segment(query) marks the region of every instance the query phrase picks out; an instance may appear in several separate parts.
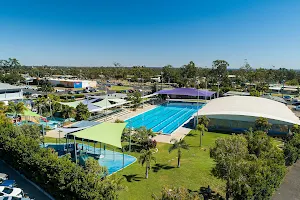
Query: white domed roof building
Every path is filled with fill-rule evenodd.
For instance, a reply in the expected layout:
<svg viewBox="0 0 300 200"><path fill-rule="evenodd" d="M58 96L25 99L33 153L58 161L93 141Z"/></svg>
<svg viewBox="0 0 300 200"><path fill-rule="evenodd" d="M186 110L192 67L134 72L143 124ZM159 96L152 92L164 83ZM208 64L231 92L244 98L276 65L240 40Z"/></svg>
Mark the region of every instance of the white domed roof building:
<svg viewBox="0 0 300 200"><path fill-rule="evenodd" d="M296 124L300 125L300 121L298 117L285 105L279 102L265 98L248 96L231 96L229 97L225 97L214 99L208 103L199 111L199 115L205 115L210 119L209 130L212 131L235 132L241 133L247 130L251 127L254 127L255 120L259 117L267 118L272 127L269 133L272 134L287 134L292 126Z"/></svg>

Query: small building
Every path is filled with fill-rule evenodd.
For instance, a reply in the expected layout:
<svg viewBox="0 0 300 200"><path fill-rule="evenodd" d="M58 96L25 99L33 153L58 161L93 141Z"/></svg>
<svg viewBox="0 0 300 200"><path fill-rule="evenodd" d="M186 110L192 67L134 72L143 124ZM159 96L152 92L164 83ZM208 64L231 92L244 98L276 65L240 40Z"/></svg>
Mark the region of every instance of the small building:
<svg viewBox="0 0 300 200"><path fill-rule="evenodd" d="M284 85L284 86L280 84L276 84L278 85L271 85L269 86L269 90L274 93L279 93L286 94L297 95L299 91L299 87L297 86L292 86Z"/></svg>
<svg viewBox="0 0 300 200"><path fill-rule="evenodd" d="M23 91L22 87L12 85L4 83L0 83L0 101L7 101L14 100L23 99Z"/></svg>
<svg viewBox="0 0 300 200"><path fill-rule="evenodd" d="M229 91L223 95L226 96L250 96L250 93L248 92L244 92L232 91Z"/></svg>
<svg viewBox="0 0 300 200"><path fill-rule="evenodd" d="M95 81L85 80L67 79L51 78L47 78L48 81L54 86L70 88L88 88L93 87L93 88L97 86L97 82Z"/></svg>
<svg viewBox="0 0 300 200"><path fill-rule="evenodd" d="M259 97L245 96L232 96L228 97L225 97L214 99L209 102L199 111L199 116L204 115L210 119L208 129L211 131L234 132L238 133L242 133L248 130L255 125L255 121L258 117L262 117L267 118L272 125L269 134L278 135L283 135L289 133L290 128L295 124L300 125L300 121L298 117L285 105L281 103L268 99Z"/></svg>

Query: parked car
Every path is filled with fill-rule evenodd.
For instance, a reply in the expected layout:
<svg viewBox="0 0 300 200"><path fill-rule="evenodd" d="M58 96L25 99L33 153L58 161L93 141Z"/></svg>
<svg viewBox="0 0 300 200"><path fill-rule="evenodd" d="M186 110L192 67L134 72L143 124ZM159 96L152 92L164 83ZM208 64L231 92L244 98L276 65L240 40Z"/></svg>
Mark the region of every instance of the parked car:
<svg viewBox="0 0 300 200"><path fill-rule="evenodd" d="M10 196L6 196L4 197L0 197L0 200L34 200L32 199L31 199L27 197L19 197L21 198L17 197Z"/></svg>
<svg viewBox="0 0 300 200"><path fill-rule="evenodd" d="M57 93L64 92L66 91L63 89L56 89L56 91Z"/></svg>
<svg viewBox="0 0 300 200"><path fill-rule="evenodd" d="M119 86L125 86L121 83L116 84Z"/></svg>
<svg viewBox="0 0 300 200"><path fill-rule="evenodd" d="M83 93L87 93L91 92L87 89L83 90Z"/></svg>
<svg viewBox="0 0 300 200"><path fill-rule="evenodd" d="M83 93L81 92L83 91L78 90L74 93L79 94Z"/></svg>
<svg viewBox="0 0 300 200"><path fill-rule="evenodd" d="M298 106L295 106L295 110L300 111L300 105L296 105Z"/></svg>
<svg viewBox="0 0 300 200"><path fill-rule="evenodd" d="M75 92L71 90L67 92L69 93L67 94L75 94Z"/></svg>
<svg viewBox="0 0 300 200"><path fill-rule="evenodd" d="M16 183L15 180L0 180L0 186L13 187L17 184Z"/></svg>
<svg viewBox="0 0 300 200"><path fill-rule="evenodd" d="M4 173L0 173L0 180L8 180L8 175Z"/></svg>
<svg viewBox="0 0 300 200"><path fill-rule="evenodd" d="M41 95L37 94L32 94L31 97L36 98L37 98Z"/></svg>
<svg viewBox="0 0 300 200"><path fill-rule="evenodd" d="M0 186L0 196L9 196L21 198L24 196L23 190L19 188L13 188L4 186Z"/></svg>
<svg viewBox="0 0 300 200"><path fill-rule="evenodd" d="M293 98L292 100L292 104L294 104L300 102L298 98Z"/></svg>
<svg viewBox="0 0 300 200"><path fill-rule="evenodd" d="M292 100L291 96L284 96L283 99L287 101L291 101Z"/></svg>

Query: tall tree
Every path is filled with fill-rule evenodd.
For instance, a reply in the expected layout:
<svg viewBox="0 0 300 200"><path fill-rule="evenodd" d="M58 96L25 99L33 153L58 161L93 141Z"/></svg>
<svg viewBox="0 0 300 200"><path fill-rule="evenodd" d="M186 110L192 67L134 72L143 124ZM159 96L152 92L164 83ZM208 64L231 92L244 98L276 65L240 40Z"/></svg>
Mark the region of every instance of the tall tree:
<svg viewBox="0 0 300 200"><path fill-rule="evenodd" d="M63 118L74 118L76 115L76 109L72 107L65 105L64 105L62 109L62 114Z"/></svg>
<svg viewBox="0 0 300 200"><path fill-rule="evenodd" d="M46 94L54 91L54 89L50 82L47 80L46 81L42 81L40 84L39 90L46 93Z"/></svg>
<svg viewBox="0 0 300 200"><path fill-rule="evenodd" d="M172 65L167 65L163 67L162 71L163 73L163 77L162 77L165 81L163 82L167 82L170 83L171 80L173 80L174 72L173 74L173 69Z"/></svg>
<svg viewBox="0 0 300 200"><path fill-rule="evenodd" d="M223 138L217 139L215 143L215 147L210 150L210 156L216 161L216 165L212 171L215 176L222 179L226 181L226 200L234 193L236 188L234 187L236 181L243 180L244 178L243 174L241 173L243 161L247 156L248 154L247 144L247 140L242 136L238 135L239 136L231 136L228 138Z"/></svg>
<svg viewBox="0 0 300 200"><path fill-rule="evenodd" d="M229 65L229 63L227 61L223 60L216 60L214 61L213 61L211 74L214 81L218 86L217 95L218 98L219 96L220 91L219 87L222 83L229 83L228 82L228 77L227 68ZM222 86L227 86L229 85L225 85L223 84L224 85Z"/></svg>
<svg viewBox="0 0 300 200"><path fill-rule="evenodd" d="M202 147L202 136L203 136L205 131L209 131L208 130L204 124L198 124L196 127L196 128L200 133L200 147Z"/></svg>
<svg viewBox="0 0 300 200"><path fill-rule="evenodd" d="M139 162L143 167L145 163L146 167L145 177L147 180L149 175L149 171L151 168L151 163L152 161L156 162L156 159L153 154L154 152L151 150L147 150L143 149L141 152L139 159Z"/></svg>
<svg viewBox="0 0 300 200"><path fill-rule="evenodd" d="M15 102L9 102L7 112L13 113L15 117L20 114L23 114L26 109L27 109L24 104L23 102L13 103Z"/></svg>
<svg viewBox="0 0 300 200"><path fill-rule="evenodd" d="M271 129L272 125L272 124L268 122L268 119L263 117L260 117L255 120L255 125L254 125L255 130L258 130L266 132L266 133Z"/></svg>
<svg viewBox="0 0 300 200"><path fill-rule="evenodd" d="M173 139L170 141L172 144L172 145L169 149L169 153L173 152L172 151L177 149L177 155L178 153L177 158L178 156L177 164L178 169L180 166L180 160L182 156L182 149L187 150L189 149L189 145L184 141L186 140L181 139L178 141L177 139Z"/></svg>
<svg viewBox="0 0 300 200"><path fill-rule="evenodd" d="M76 108L76 116L75 118L77 121L86 120L89 118L91 113L89 111L87 105L82 104L84 103L79 103Z"/></svg>
<svg viewBox="0 0 300 200"><path fill-rule="evenodd" d="M135 92L129 95L129 99L132 103L135 110L138 108L142 101L141 94L141 92L137 91L135 91Z"/></svg>

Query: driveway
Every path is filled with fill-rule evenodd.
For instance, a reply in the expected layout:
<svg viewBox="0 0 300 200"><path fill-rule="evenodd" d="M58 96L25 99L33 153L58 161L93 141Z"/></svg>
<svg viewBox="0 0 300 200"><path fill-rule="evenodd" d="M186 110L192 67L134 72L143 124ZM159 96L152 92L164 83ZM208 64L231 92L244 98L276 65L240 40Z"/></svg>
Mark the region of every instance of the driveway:
<svg viewBox="0 0 300 200"><path fill-rule="evenodd" d="M2 161L0 161L0 173L3 173L8 174L9 178L9 179L17 181L16 182L18 187L22 189L23 189L24 193L30 197L36 200L50 200L50 198L44 194L44 193L39 190L29 182L17 173L9 166Z"/></svg>
<svg viewBox="0 0 300 200"><path fill-rule="evenodd" d="M272 198L272 200L299 200L300 198L300 161L297 161L289 170L289 171L285 177L280 187L274 194Z"/></svg>

